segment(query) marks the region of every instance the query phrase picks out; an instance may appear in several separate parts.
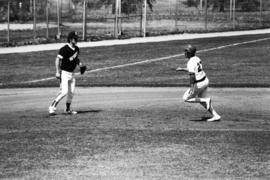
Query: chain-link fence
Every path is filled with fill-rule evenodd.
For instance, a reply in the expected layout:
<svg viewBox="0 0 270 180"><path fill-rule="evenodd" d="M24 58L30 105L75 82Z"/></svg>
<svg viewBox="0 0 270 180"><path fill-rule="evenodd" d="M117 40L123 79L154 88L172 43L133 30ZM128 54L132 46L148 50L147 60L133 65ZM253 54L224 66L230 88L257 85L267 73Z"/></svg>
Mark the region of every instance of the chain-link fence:
<svg viewBox="0 0 270 180"><path fill-rule="evenodd" d="M198 33L205 32L222 31L246 29L266 28L270 27L270 1L266 0L165 0L140 0L136 1L132 0L58 0L0 0L0 46L9 45L18 45L57 42L62 42L66 40L66 34L72 30L77 30L82 37L82 40L93 41L106 39L123 38L127 38L139 36L152 36L168 34L175 34L189 32L194 32Z"/></svg>

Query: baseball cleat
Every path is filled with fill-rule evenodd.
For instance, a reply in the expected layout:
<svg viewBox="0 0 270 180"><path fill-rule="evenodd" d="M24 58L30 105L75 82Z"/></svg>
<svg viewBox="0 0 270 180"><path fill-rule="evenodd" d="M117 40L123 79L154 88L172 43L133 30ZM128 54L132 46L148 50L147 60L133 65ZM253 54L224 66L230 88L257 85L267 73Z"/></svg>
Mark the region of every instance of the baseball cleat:
<svg viewBox="0 0 270 180"><path fill-rule="evenodd" d="M206 120L209 122L220 121L221 117L218 115L214 116L211 118Z"/></svg>
<svg viewBox="0 0 270 180"><path fill-rule="evenodd" d="M206 109L209 110L211 105L211 98L207 98L206 103Z"/></svg>
<svg viewBox="0 0 270 180"><path fill-rule="evenodd" d="M56 113L55 114L56 108L57 107L51 106L49 108L49 114L51 115L55 115Z"/></svg>
<svg viewBox="0 0 270 180"><path fill-rule="evenodd" d="M68 114L73 115L77 114L77 112L73 110L66 110L65 113Z"/></svg>

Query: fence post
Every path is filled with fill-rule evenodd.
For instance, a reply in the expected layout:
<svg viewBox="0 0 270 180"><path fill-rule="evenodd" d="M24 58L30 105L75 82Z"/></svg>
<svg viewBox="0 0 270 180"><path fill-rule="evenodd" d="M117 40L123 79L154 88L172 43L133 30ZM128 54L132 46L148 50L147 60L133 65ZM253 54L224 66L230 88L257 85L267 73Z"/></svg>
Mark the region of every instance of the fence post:
<svg viewBox="0 0 270 180"><path fill-rule="evenodd" d="M199 11L202 11L203 9L203 0L200 0Z"/></svg>
<svg viewBox="0 0 270 180"><path fill-rule="evenodd" d="M8 0L7 7L8 5L7 19L8 22L7 27L7 41L9 44L10 40L10 1Z"/></svg>
<svg viewBox="0 0 270 180"><path fill-rule="evenodd" d="M147 3L146 0L143 1L142 10L142 20L141 24L142 30L141 29L142 35L142 37L146 37L146 7Z"/></svg>
<svg viewBox="0 0 270 180"><path fill-rule="evenodd" d="M205 0L205 30L207 30L208 18L207 12L208 10L207 6L208 6L207 0Z"/></svg>
<svg viewBox="0 0 270 180"><path fill-rule="evenodd" d="M49 4L48 0L46 0L46 38L49 39Z"/></svg>
<svg viewBox="0 0 270 180"><path fill-rule="evenodd" d="M33 38L36 39L36 0L33 0Z"/></svg>
<svg viewBox="0 0 270 180"><path fill-rule="evenodd" d="M235 16L236 4L236 0L233 0L233 15L232 13L233 17L233 29L235 29Z"/></svg>
<svg viewBox="0 0 270 180"><path fill-rule="evenodd" d="M119 7L119 0L115 0L115 14L114 29L114 37L117 38L118 38L118 15L119 9L118 11Z"/></svg>
<svg viewBox="0 0 270 180"><path fill-rule="evenodd" d="M57 0L57 33L56 38L59 39L60 39L61 34L60 27L60 18L59 5L59 0Z"/></svg>
<svg viewBox="0 0 270 180"><path fill-rule="evenodd" d="M122 25L121 27L122 14L121 10L122 8L121 4L121 0L119 0L118 3L119 3L118 8L118 35L121 35L122 33Z"/></svg>
<svg viewBox="0 0 270 180"><path fill-rule="evenodd" d="M175 21L175 28L177 32L178 28L178 0L176 0L175 5L175 13L174 17Z"/></svg>
<svg viewBox="0 0 270 180"><path fill-rule="evenodd" d="M171 7L171 0L169 0L169 15L172 16Z"/></svg>
<svg viewBox="0 0 270 180"><path fill-rule="evenodd" d="M83 5L83 41L86 41L86 0L84 0Z"/></svg>
<svg viewBox="0 0 270 180"><path fill-rule="evenodd" d="M32 1L34 0L29 0L29 10L31 14L32 12L33 9L32 8Z"/></svg>
<svg viewBox="0 0 270 180"><path fill-rule="evenodd" d="M262 27L262 6L263 8L262 4L263 4L262 0L260 0L260 24Z"/></svg>
<svg viewBox="0 0 270 180"><path fill-rule="evenodd" d="M62 23L62 12L63 6L62 8L63 4L63 0L60 0L59 8L60 20L60 26Z"/></svg>
<svg viewBox="0 0 270 180"><path fill-rule="evenodd" d="M232 19L232 6L233 0L230 0L230 11L229 9L230 15L229 13L230 17L230 22Z"/></svg>

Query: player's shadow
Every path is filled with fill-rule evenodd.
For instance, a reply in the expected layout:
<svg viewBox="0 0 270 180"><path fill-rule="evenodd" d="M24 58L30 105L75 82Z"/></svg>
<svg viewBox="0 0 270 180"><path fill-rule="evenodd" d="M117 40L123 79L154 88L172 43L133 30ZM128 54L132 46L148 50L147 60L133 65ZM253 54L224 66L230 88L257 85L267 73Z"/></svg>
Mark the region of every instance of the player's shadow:
<svg viewBox="0 0 270 180"><path fill-rule="evenodd" d="M198 122L205 122L211 117L203 117L199 119L192 119L189 121Z"/></svg>
<svg viewBox="0 0 270 180"><path fill-rule="evenodd" d="M78 109L77 114L81 114L94 113L98 113L103 111L101 110L89 109L91 110L79 110ZM46 119L48 117L57 117L65 115L69 115L68 116L72 114L68 114L64 112L61 113L49 114L45 115Z"/></svg>
<svg viewBox="0 0 270 180"><path fill-rule="evenodd" d="M77 113L80 114L93 113L98 113L103 111L101 110L89 109L91 110L78 110Z"/></svg>

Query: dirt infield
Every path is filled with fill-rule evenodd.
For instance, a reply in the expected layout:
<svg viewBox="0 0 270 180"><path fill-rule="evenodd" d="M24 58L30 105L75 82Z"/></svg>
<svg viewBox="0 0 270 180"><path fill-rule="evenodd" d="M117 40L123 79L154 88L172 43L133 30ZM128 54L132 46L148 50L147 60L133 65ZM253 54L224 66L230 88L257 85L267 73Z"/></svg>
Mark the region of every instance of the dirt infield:
<svg viewBox="0 0 270 180"><path fill-rule="evenodd" d="M58 92L58 88L0 89L0 139L1 143L0 148L0 178L15 179L124 179L234 179L238 178L259 179L265 179L269 178L270 146L269 142L270 134L270 113L269 108L270 90L266 88L210 88L209 92L213 99L213 105L223 118L221 122L209 123L203 120L209 116L200 105L183 103L181 98L186 88L145 88L135 87L123 88L119 87L107 88L98 87L90 88L84 88L78 87L73 108L80 112L74 116L70 116L63 114L64 103L59 104L58 115L49 117L47 109L50 102Z"/></svg>
<svg viewBox="0 0 270 180"><path fill-rule="evenodd" d="M110 111L127 110L142 111L135 116L142 115L145 111L153 114L157 119L166 118L173 119L177 125L173 124L172 128L189 129L202 129L211 130L211 128L219 130L231 130L235 129L252 130L270 130L268 126L270 115L269 107L270 97L270 90L267 88L216 88L210 89L209 95L213 95L213 105L222 116L223 122L212 124L206 123L201 123L195 124L196 120L200 121L202 117L210 117L200 105L183 103L182 96L186 88L171 87L157 88L131 87L127 88L115 87L108 88L104 87L99 87L85 88L79 87L76 93L73 107L84 114L91 113L91 111L99 110L103 112ZM17 112L25 114L27 112L32 115L46 116L48 106L51 102L58 92L57 88L24 88L22 89L0 89L0 104L1 106L0 113L7 116L1 118L2 120L14 116L18 116ZM60 114L64 108L64 100L59 106L58 110ZM167 118L162 116L169 113ZM111 127L115 129L115 124ZM121 122L117 125L121 126ZM140 116L135 118L141 118Z"/></svg>

